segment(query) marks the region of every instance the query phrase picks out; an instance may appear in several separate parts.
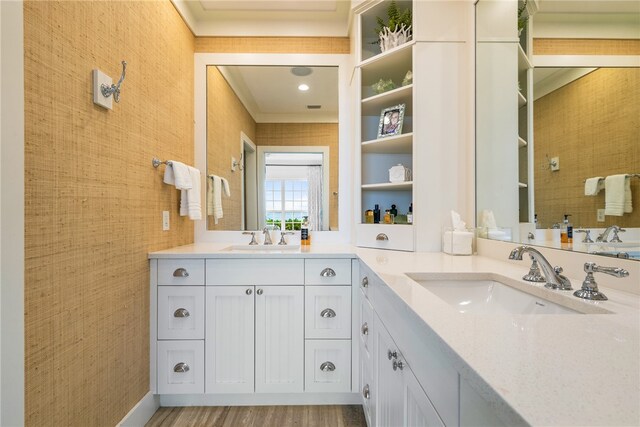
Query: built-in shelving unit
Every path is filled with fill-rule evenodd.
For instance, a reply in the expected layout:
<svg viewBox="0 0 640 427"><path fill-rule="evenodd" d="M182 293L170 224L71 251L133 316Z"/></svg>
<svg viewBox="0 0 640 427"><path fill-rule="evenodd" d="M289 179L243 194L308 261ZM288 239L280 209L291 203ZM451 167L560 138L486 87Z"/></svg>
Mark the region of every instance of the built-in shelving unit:
<svg viewBox="0 0 640 427"><path fill-rule="evenodd" d="M362 142L362 153L391 154L412 154L413 135L412 131L401 135L379 139L376 139Z"/></svg>
<svg viewBox="0 0 640 427"><path fill-rule="evenodd" d="M532 169L533 148L532 144L533 138L533 103L528 101L533 96L533 67L530 57L531 44L530 31L530 22L528 22L519 37L518 50L518 122L518 165L519 195L519 222L533 222L533 194ZM519 8L523 2L519 1ZM525 13L529 13L528 9Z"/></svg>
<svg viewBox="0 0 640 427"><path fill-rule="evenodd" d="M396 190L401 191L411 190L413 185L413 181L404 181L406 182L387 183L369 184L365 184L361 186L363 191L386 190Z"/></svg>

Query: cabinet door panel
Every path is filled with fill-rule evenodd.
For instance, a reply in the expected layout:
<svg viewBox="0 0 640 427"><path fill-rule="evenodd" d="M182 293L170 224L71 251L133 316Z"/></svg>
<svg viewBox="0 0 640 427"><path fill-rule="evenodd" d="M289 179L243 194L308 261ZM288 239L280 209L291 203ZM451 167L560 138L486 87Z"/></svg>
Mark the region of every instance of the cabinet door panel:
<svg viewBox="0 0 640 427"><path fill-rule="evenodd" d="M163 286L158 288L158 339L204 339L204 309L205 305L204 296L204 286Z"/></svg>
<svg viewBox="0 0 640 427"><path fill-rule="evenodd" d="M231 286L213 286L206 289L207 310L206 315L206 393L253 393L254 387L254 288L249 286L245 287Z"/></svg>
<svg viewBox="0 0 640 427"><path fill-rule="evenodd" d="M351 338L351 294L352 288L349 286L307 286L305 289L305 339L322 339L326 338L343 339L347 339Z"/></svg>
<svg viewBox="0 0 640 427"><path fill-rule="evenodd" d="M302 286L258 286L256 290L256 317L255 321L256 345L256 392L277 393L303 392L304 368L304 294Z"/></svg>
<svg viewBox="0 0 640 427"><path fill-rule="evenodd" d="M402 372L404 383L405 420L403 425L415 427L445 427L426 394L408 366Z"/></svg>
<svg viewBox="0 0 640 427"><path fill-rule="evenodd" d="M398 426L402 425L404 419L403 386L401 371L397 370L393 370L392 360L389 360L388 353L389 351L398 353L398 357L401 357L398 349L381 322L377 317L374 319L375 325L376 350L375 355L375 381L377 399L376 404L376 425L381 426Z"/></svg>
<svg viewBox="0 0 640 427"><path fill-rule="evenodd" d="M157 346L157 372L158 394L198 394L204 392L204 344L202 340L183 340L179 341L158 341Z"/></svg>

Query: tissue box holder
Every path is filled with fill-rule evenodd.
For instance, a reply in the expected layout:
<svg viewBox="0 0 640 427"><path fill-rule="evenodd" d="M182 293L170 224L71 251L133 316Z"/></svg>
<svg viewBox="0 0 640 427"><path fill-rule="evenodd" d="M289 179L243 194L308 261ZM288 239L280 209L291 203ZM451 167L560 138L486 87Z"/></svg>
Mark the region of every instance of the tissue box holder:
<svg viewBox="0 0 640 427"><path fill-rule="evenodd" d="M472 255L475 251L476 230L473 228L467 228L464 230L455 230L450 227L444 227L442 235L442 244L443 252L452 255Z"/></svg>

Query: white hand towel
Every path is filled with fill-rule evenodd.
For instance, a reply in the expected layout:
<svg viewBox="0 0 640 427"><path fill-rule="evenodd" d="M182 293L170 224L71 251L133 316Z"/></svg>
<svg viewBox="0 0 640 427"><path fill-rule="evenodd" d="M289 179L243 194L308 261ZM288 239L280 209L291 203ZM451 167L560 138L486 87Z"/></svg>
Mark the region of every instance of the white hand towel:
<svg viewBox="0 0 640 427"><path fill-rule="evenodd" d="M584 196L596 196L604 187L604 177L594 177L586 179L585 183Z"/></svg>
<svg viewBox="0 0 640 427"><path fill-rule="evenodd" d="M200 183L200 171L197 169L190 166L187 166L191 181L192 181L192 188L181 191L180 216L187 216L192 220L198 220L202 219L201 206Z"/></svg>
<svg viewBox="0 0 640 427"><path fill-rule="evenodd" d="M224 194L228 197L230 197L230 189L228 180L225 178L221 177L222 185L224 192Z"/></svg>
<svg viewBox="0 0 640 427"><path fill-rule="evenodd" d="M605 179L605 215L612 216L623 216L625 211L626 199L626 183L630 179L624 174L608 176ZM631 204L629 200L629 208Z"/></svg>
<svg viewBox="0 0 640 427"><path fill-rule="evenodd" d="M164 180L165 184L174 185L177 189L182 190L191 189L193 186L191 175L189 171L189 166L183 163L177 161L171 160L171 165L167 165L165 169Z"/></svg>
<svg viewBox="0 0 640 427"><path fill-rule="evenodd" d="M222 199L222 185L223 179L216 175L211 174L208 178L208 187L207 210L207 214L214 217L214 223L218 224L219 219L223 218Z"/></svg>
<svg viewBox="0 0 640 427"><path fill-rule="evenodd" d="M624 213L632 213L633 210L632 205L631 179L631 177L627 176L625 180L625 196Z"/></svg>

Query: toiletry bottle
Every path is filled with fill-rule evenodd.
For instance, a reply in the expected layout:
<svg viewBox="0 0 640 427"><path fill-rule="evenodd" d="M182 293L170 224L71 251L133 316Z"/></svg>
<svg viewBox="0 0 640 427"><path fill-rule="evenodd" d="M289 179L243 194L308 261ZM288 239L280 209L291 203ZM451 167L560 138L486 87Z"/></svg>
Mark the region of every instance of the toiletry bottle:
<svg viewBox="0 0 640 427"><path fill-rule="evenodd" d="M379 206L380 205L376 204L373 211L374 219L374 223L380 223L380 211Z"/></svg>
<svg viewBox="0 0 640 427"><path fill-rule="evenodd" d="M390 210L385 210L384 221L385 224L391 224L391 217Z"/></svg>
<svg viewBox="0 0 640 427"><path fill-rule="evenodd" d="M572 215L565 215L566 226L567 230L567 239L569 244L573 243L573 226L571 222L569 222L568 217Z"/></svg>
<svg viewBox="0 0 640 427"><path fill-rule="evenodd" d="M301 244L302 246L306 246L310 245L310 240L309 225L308 218L306 215L303 222L301 226Z"/></svg>
<svg viewBox="0 0 640 427"><path fill-rule="evenodd" d="M408 213L407 214L407 222L408 224L412 224L413 222L412 203L411 202Z"/></svg>
<svg viewBox="0 0 640 427"><path fill-rule="evenodd" d="M397 212L396 205L394 204L391 205L390 214L394 216L394 217L397 216Z"/></svg>
<svg viewBox="0 0 640 427"><path fill-rule="evenodd" d="M534 214L534 223L535 229L539 229L540 227L538 223L538 221L537 214Z"/></svg>
<svg viewBox="0 0 640 427"><path fill-rule="evenodd" d="M570 216L568 214L564 214L564 218L561 227L560 238L561 236L561 243L570 243L572 242L572 236L573 234L572 225L569 224L568 216ZM571 228L571 242L569 240L569 228Z"/></svg>
<svg viewBox="0 0 640 427"><path fill-rule="evenodd" d="M365 223L369 224L373 224L374 222L374 214L373 210L369 210L371 209L365 211Z"/></svg>

